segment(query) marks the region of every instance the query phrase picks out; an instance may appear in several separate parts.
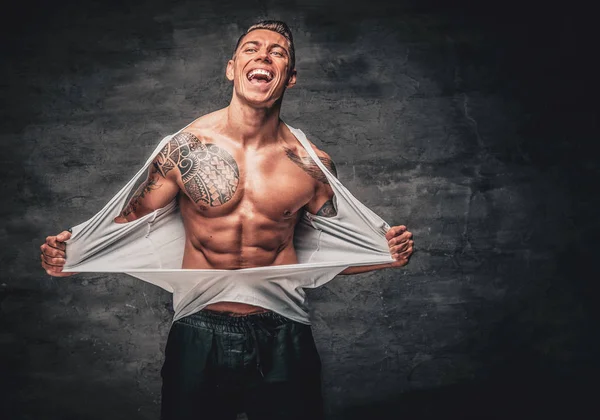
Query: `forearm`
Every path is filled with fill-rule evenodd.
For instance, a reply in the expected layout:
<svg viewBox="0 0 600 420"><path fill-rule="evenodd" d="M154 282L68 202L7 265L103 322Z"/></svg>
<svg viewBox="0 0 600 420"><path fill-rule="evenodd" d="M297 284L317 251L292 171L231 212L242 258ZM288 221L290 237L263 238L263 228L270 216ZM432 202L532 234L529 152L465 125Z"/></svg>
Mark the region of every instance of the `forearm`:
<svg viewBox="0 0 600 420"><path fill-rule="evenodd" d="M340 273L340 274L344 275L348 275L357 274L373 271L379 270L387 268L391 268L393 265L392 261L389 263L379 264L373 265L359 266L349 267Z"/></svg>

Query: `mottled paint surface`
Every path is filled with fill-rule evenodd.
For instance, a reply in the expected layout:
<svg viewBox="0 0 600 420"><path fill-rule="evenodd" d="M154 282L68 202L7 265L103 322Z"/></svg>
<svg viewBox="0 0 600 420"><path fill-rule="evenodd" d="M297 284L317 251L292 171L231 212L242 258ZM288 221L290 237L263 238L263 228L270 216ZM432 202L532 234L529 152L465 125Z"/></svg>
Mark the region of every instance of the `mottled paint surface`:
<svg viewBox="0 0 600 420"><path fill-rule="evenodd" d="M323 379L328 419L510 418L570 413L581 408L581 393L596 367L597 333L591 321L598 311L593 303L594 245L598 234L596 181L599 174L592 141L598 139L597 107L586 102L586 82L594 72L571 47L581 41L582 26L564 14L537 20L532 12L506 12L502 5L486 13L467 4L453 8L419 2L370 2L180 1L73 2L28 8L5 18L0 75L0 130L2 187L0 317L1 417L9 419L157 419L160 399L160 369L171 316L169 293L124 275L83 275L53 280L39 268L39 246L46 236L89 218L130 178L162 137L203 114L227 105L232 90L224 75L225 64L242 29L264 17L286 20L295 32L299 84L285 95L282 119L303 131L334 158L341 179L358 198L392 224L406 224L415 236L416 252L407 268L339 278L310 294L315 334L324 366Z"/></svg>

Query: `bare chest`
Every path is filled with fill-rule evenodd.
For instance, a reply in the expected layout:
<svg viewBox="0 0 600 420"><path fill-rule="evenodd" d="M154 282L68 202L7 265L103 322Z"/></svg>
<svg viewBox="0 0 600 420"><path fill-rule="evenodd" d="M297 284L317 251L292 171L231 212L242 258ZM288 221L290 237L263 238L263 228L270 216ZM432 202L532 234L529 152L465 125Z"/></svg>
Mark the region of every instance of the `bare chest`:
<svg viewBox="0 0 600 420"><path fill-rule="evenodd" d="M312 178L287 157L284 149L275 147L260 151L236 149L213 143L194 141L188 141L184 144L179 144L165 152L172 164L178 168L180 175L180 187L199 212L206 217L220 217L238 213L252 217L262 216L275 221L284 220L296 214L313 197L315 184Z"/></svg>

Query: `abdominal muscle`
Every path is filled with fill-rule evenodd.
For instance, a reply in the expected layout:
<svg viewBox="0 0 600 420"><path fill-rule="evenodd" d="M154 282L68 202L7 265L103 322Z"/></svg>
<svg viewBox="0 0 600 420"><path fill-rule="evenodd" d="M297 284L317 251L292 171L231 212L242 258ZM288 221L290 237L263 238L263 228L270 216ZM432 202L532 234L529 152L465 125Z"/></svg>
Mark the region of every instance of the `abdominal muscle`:
<svg viewBox="0 0 600 420"><path fill-rule="evenodd" d="M180 203L186 233L186 237L182 269L223 269L230 270L257 267L292 264L298 263L293 243L293 233L298 215L278 221L274 221L260 215L248 216L237 212L221 217L204 217L190 201L183 199ZM216 302L206 306L205 309L237 315L245 315L266 312L265 308L237 302Z"/></svg>

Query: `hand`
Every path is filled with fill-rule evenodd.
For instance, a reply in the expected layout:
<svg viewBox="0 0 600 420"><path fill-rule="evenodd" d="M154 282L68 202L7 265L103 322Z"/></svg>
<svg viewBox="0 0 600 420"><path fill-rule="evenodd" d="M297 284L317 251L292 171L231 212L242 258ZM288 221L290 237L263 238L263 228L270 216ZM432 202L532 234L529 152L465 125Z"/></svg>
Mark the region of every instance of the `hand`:
<svg viewBox="0 0 600 420"><path fill-rule="evenodd" d="M395 261L391 265L391 267L401 267L407 264L413 252L413 245L412 234L407 230L406 226L401 225L392 227L389 229L385 236L388 241L389 250L392 257Z"/></svg>
<svg viewBox="0 0 600 420"><path fill-rule="evenodd" d="M66 244L63 242L71 238L71 233L67 231L64 231L55 236L48 236L45 243L40 247L41 251L41 264L48 274L55 277L64 277L72 275L77 273L73 273L61 272L66 262Z"/></svg>

